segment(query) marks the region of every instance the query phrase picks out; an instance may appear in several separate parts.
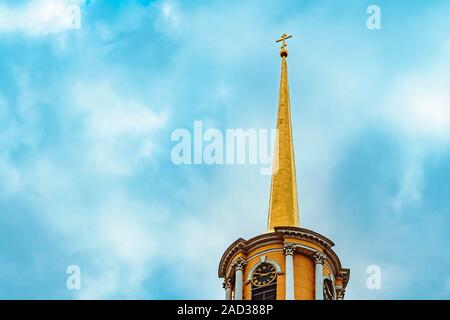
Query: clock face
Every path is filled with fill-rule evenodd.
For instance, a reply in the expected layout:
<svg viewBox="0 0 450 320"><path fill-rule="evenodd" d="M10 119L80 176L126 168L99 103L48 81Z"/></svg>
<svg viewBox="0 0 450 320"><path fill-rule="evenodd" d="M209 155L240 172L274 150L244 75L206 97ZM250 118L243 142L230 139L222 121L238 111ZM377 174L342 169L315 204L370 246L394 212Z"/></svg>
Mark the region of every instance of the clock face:
<svg viewBox="0 0 450 320"><path fill-rule="evenodd" d="M259 287L271 284L275 280L277 275L276 269L272 264L266 263L264 263L257 267L257 268L253 273L252 277L252 281L251 279L253 285Z"/></svg>

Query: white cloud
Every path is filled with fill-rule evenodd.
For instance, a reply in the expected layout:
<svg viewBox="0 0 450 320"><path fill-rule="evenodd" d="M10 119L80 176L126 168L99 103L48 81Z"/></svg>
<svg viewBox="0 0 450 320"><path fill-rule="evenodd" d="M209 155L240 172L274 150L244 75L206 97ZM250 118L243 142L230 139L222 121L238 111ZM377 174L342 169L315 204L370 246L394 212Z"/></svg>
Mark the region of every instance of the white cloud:
<svg viewBox="0 0 450 320"><path fill-rule="evenodd" d="M136 205L130 196L122 197L120 201L109 200L119 197L110 196L107 201L99 201L101 207L92 218L86 220L86 225L90 225L91 233L85 233L81 239L83 244L82 249L88 252L89 248L94 249L96 257L90 260L88 270L85 274L84 283L84 290L77 292L79 298L85 299L106 298L122 296L131 298L140 296L144 290L143 283L155 271L147 266L161 254L158 244L158 236L160 227L156 217L156 209L150 205ZM159 209L159 213L165 212Z"/></svg>
<svg viewBox="0 0 450 320"><path fill-rule="evenodd" d="M155 112L146 102L134 101L117 86L112 86L106 81L74 86L63 108L72 109L63 121L71 121L73 116L81 118L78 135L88 144L73 144L83 156L79 164L59 162L43 152L25 170L6 163L0 171L8 175L15 170L21 175L18 183L24 184L40 214L63 239L60 245L69 254L76 253L89 258L89 267L82 269L83 289L78 296L82 298L109 298L128 291L130 297L137 297L146 280L156 267L169 261L173 267L168 272L179 278L191 277L180 284L184 296L201 298L222 297L223 291L217 278L217 264L223 250L239 236L250 237L264 231L268 203L269 179L259 177L257 169L241 170L235 167L218 172L219 179L200 180L203 173L195 172L190 187L171 191L175 194L186 193L184 198L167 201L162 208L121 187L124 181L116 178L132 174L138 165L150 158L155 146L154 132L166 123L166 114ZM328 208L326 191L332 177L332 169L345 149L346 143L367 124L368 113L361 105L365 91L372 83L363 82L358 70L351 73L351 81L342 76L357 63L350 58L346 61L332 61L329 65L342 63L343 67L332 71L333 78L319 73L320 80L330 84L312 94L313 98L293 100L293 110L311 110L315 108L313 100L329 93L328 101L340 102L318 113L317 119L308 114L294 125L303 134L296 135L297 163L304 169L299 172L299 186L303 221L312 221L327 232L335 229L333 222L342 208ZM166 2L160 8L160 19L156 23L169 34L182 17L196 36L187 39L174 71L168 70L160 80L187 88L195 75L190 73L186 82L173 81L172 76L180 73L177 68L188 66L198 54L214 58L214 65L225 65L216 72L225 78L236 79L234 74L257 52L268 52L274 44L266 38L273 32L262 10L243 7L240 12L229 9L217 16L214 10L203 10L187 17L172 3ZM430 81L440 81L433 72L425 81L419 75L412 80L400 79L389 98L390 108L381 110L383 121L378 124L402 129L406 136L421 137L423 133L435 138L448 131L445 105L447 97L442 89L445 83L437 89ZM411 161L401 178L403 182L397 198L399 207L420 200L421 163ZM0 31L22 31L32 34L64 31L60 25L53 26L48 18L59 11L51 7L40 12L43 16L28 24L18 23L8 26L0 25ZM259 92L255 90L248 94L236 93L240 100L238 116L230 116L232 125L238 120L246 124L253 120L245 115L246 104ZM399 271L395 267L386 275L387 289L401 290L393 285ZM290 65L293 83L300 78L300 59ZM173 204L183 204L184 212L173 213L174 219L167 221ZM341 261L356 273L358 257ZM272 124L275 120L276 106L275 101L267 116ZM105 37L109 39L113 26L104 25ZM276 83L267 96L276 101ZM430 116L426 111L429 98L434 115ZM235 41L243 29L246 41ZM14 9L0 8L0 17ZM298 88L291 88L294 95L304 86L303 82ZM224 88L233 88L233 83L224 81ZM269 52L270 64L278 61ZM15 14L26 17L32 10ZM211 89L205 81L203 93ZM333 50L323 50L328 57ZM334 239L341 250L340 239ZM410 101L415 93L420 98ZM352 237L345 232L340 237ZM358 283L355 277L349 284ZM205 117L210 116L205 106ZM301 54L292 54L291 60ZM302 19L292 19L296 24ZM365 292L355 298L365 297ZM408 107L414 105L412 113Z"/></svg>
<svg viewBox="0 0 450 320"><path fill-rule="evenodd" d="M35 213L41 221L48 223L48 230L60 239L59 245L61 250L73 260L69 262L81 266L82 290L73 293L76 297L86 299L101 299L115 297L141 297L144 282L152 273L154 269L145 267L160 255L159 239L168 215L166 209L133 196L129 191L118 183L104 184L95 177L90 177L91 182L88 186L81 170L72 164L58 162L50 158L42 156L22 169L24 176L24 192L34 195L26 199L30 204L40 209Z"/></svg>
<svg viewBox="0 0 450 320"><path fill-rule="evenodd" d="M0 194L14 194L20 196L26 205L35 208L34 213L41 223L46 223L50 233L60 239L58 246L67 256L75 259L69 263L79 264L82 269L82 290L73 294L80 298L108 298L121 296L126 297L143 297L145 279L152 275L153 269L146 267L158 253L157 236L164 230L161 226L168 215L167 210L133 195L123 184L123 179L114 180L135 172L141 162L150 161L156 148L155 133L166 122L166 116L135 100L109 83L109 81L77 85L64 92L61 104L56 105L59 109L53 114L59 114L51 121L58 121L62 143L56 145L48 144L40 134L43 123L38 121L47 110L41 107L42 95L25 81L19 88L17 109L13 110L7 99L0 97L0 122L1 126L0 145L4 151L0 156ZM33 156L16 163L9 157L16 147L24 144ZM15 112L20 113L20 122L16 121ZM30 142L27 136L31 135L36 137Z"/></svg>
<svg viewBox="0 0 450 320"><path fill-rule="evenodd" d="M393 80L391 89L380 103L380 109L376 110L379 114L373 116L381 120L399 138L403 147L404 161L399 178L399 189L391 204L398 213L407 205L420 205L422 201L423 181L424 176L423 167L427 155L437 154L445 149L450 140L450 75L447 71L450 67L445 49L431 61L420 67L411 67L409 71Z"/></svg>
<svg viewBox="0 0 450 320"><path fill-rule="evenodd" d="M392 88L386 97L382 104L382 114L386 122L405 135L406 138L420 142L446 143L450 137L450 75L448 71L450 67L446 54L444 58L436 57L433 61L422 68L411 68L410 72L399 77L393 81Z"/></svg>
<svg viewBox="0 0 450 320"><path fill-rule="evenodd" d="M182 12L178 8L178 4L174 1L162 1L155 6L159 10L159 14L155 22L155 26L162 32L166 33L167 35L172 37L177 35L181 32L183 32L181 26L186 27L185 25L182 25L183 21L182 16L181 17Z"/></svg>
<svg viewBox="0 0 450 320"><path fill-rule="evenodd" d="M423 161L422 157L418 156L408 156L410 164L406 164L403 168L403 171L399 180L399 189L396 195L393 200L393 206L396 211L399 212L407 205L418 205L422 202L423 179Z"/></svg>
<svg viewBox="0 0 450 320"><path fill-rule="evenodd" d="M123 203L118 205L112 200L95 219L98 227L99 236L106 245L110 246L113 250L114 256L127 263L135 264L143 262L156 251L156 241L151 234L154 228L145 228L147 219L139 215L141 212L144 216L146 213L136 208L137 212L130 213Z"/></svg>
<svg viewBox="0 0 450 320"><path fill-rule="evenodd" d="M173 16L173 8L170 4L166 3L165 2L162 6L162 12L164 16L169 17Z"/></svg>
<svg viewBox="0 0 450 320"><path fill-rule="evenodd" d="M161 128L166 123L166 117L164 113L156 114L148 107L130 99L126 99L118 94L118 89L112 87L107 83L80 84L73 87L72 93L76 109L84 119L86 125L84 135L88 147L87 154L88 160L94 169L109 175L127 175L133 172L140 162L150 157L154 149L154 142L153 135L156 130Z"/></svg>
<svg viewBox="0 0 450 320"><path fill-rule="evenodd" d="M33 1L28 1L24 4L14 6L0 5L0 32L22 32L31 35L58 33L70 29L79 28L81 20L80 9L79 5L84 1L81 0L37 0Z"/></svg>

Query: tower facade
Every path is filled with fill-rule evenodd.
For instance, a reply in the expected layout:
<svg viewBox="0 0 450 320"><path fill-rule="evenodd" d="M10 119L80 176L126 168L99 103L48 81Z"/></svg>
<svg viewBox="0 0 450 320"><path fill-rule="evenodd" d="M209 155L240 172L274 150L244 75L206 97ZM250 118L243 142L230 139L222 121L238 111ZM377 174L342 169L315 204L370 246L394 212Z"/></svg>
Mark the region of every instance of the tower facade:
<svg viewBox="0 0 450 320"><path fill-rule="evenodd" d="M276 142L275 147L267 227L267 232L247 240L240 238L228 247L224 253L219 264L218 276L224 279L225 299L231 300L343 300L351 270L342 267L339 258L331 248L335 245L331 240L316 232L300 227L295 168L294 152L292 132L288 78L286 39L291 38L284 33L277 42L282 42L280 54L281 60L281 76L278 107Z"/></svg>

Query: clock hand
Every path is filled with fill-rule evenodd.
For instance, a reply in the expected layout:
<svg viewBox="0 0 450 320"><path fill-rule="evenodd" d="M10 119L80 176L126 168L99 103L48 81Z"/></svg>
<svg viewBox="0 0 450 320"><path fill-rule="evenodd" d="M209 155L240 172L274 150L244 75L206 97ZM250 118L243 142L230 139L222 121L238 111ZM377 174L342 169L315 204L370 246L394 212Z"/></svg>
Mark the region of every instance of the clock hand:
<svg viewBox="0 0 450 320"><path fill-rule="evenodd" d="M264 276L271 274L272 274L275 272L273 271L267 273L261 274L259 275Z"/></svg>

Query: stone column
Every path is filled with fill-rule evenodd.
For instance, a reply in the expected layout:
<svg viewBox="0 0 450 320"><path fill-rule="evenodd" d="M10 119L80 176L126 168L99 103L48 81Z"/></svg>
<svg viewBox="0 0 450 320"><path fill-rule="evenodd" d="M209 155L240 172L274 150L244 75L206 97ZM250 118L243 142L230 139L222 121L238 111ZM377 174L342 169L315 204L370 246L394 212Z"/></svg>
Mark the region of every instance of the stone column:
<svg viewBox="0 0 450 320"><path fill-rule="evenodd" d="M225 300L231 300L232 298L232 284L231 280L232 279L226 278L223 283L223 287L225 290Z"/></svg>
<svg viewBox="0 0 450 320"><path fill-rule="evenodd" d="M293 245L289 244L285 244L284 248L285 258L285 262L286 268L285 272L286 282L286 300L294 300L295 298L295 293L294 295L295 290L294 285L294 255L295 249Z"/></svg>
<svg viewBox="0 0 450 320"><path fill-rule="evenodd" d="M315 268L315 299L318 300L322 300L324 299L323 292L323 262L326 256L321 253L317 252L314 256Z"/></svg>
<svg viewBox="0 0 450 320"><path fill-rule="evenodd" d="M236 262L234 263L235 273L235 300L242 300L243 298L243 271L245 264L246 266L246 262L243 258L238 258Z"/></svg>

